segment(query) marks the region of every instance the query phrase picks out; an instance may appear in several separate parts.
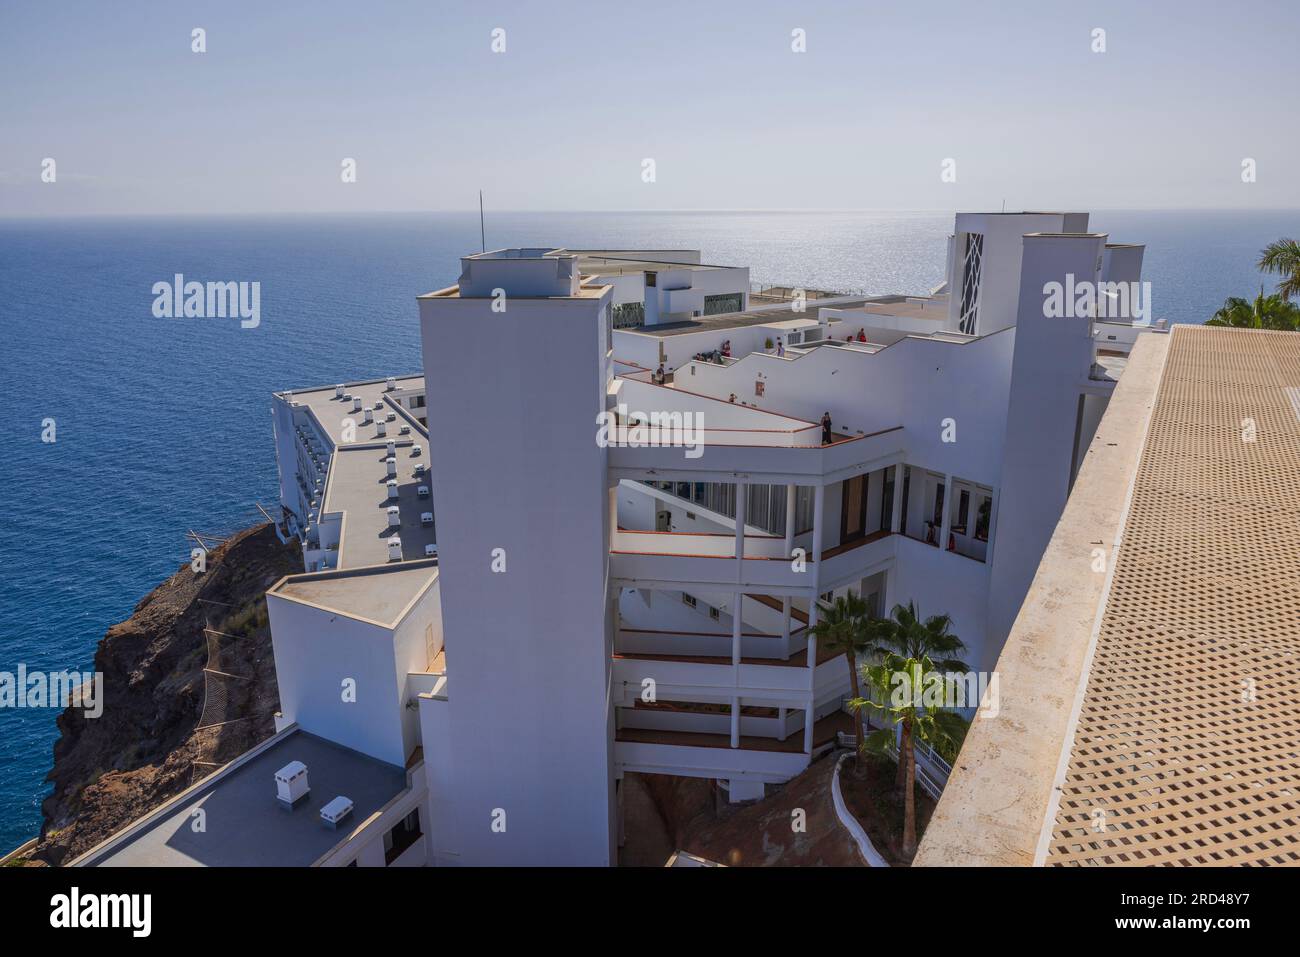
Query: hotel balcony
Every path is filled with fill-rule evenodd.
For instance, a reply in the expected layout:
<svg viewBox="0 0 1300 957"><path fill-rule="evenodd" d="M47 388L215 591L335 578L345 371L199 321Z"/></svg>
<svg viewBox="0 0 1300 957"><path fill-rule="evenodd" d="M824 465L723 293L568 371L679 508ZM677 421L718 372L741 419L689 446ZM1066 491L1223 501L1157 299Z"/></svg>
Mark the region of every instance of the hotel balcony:
<svg viewBox="0 0 1300 957"><path fill-rule="evenodd" d="M891 532L879 531L822 551L819 562L811 556L800 566L789 557L783 537L745 534L742 559L736 560L736 535L725 533L689 533L618 530L611 535L610 575L614 585L668 589L685 585L761 594L812 596L818 586L859 577L895 556Z"/></svg>
<svg viewBox="0 0 1300 957"><path fill-rule="evenodd" d="M703 428L688 436L685 448L674 429L645 426L619 427L612 436L607 463L612 477L622 479L694 477L700 473L723 475L746 474L773 483L815 484L848 473L902 461L904 433L901 426L868 435L850 436L837 433L830 445L821 445L821 426L805 425L786 431Z"/></svg>
<svg viewBox="0 0 1300 957"><path fill-rule="evenodd" d="M834 744L838 731L852 732L852 719L833 705L830 712L814 722L811 735L803 733L802 715L796 715L795 725L786 738L769 735L740 735L624 726L617 731L615 742L615 760L623 772L657 773L697 777L728 778L734 791L739 780L766 783L783 783L805 770L813 754Z"/></svg>
<svg viewBox="0 0 1300 957"><path fill-rule="evenodd" d="M784 658L742 657L737 665L730 656L702 656L686 654L623 653L614 655L613 678L617 697L634 702L649 681L660 698L695 700L701 695L724 695L742 694L748 700L758 699L771 702L797 703L803 698L793 694L817 690L823 694L833 686L849 682L843 653L830 653L818 645L816 668L808 668L807 646Z"/></svg>

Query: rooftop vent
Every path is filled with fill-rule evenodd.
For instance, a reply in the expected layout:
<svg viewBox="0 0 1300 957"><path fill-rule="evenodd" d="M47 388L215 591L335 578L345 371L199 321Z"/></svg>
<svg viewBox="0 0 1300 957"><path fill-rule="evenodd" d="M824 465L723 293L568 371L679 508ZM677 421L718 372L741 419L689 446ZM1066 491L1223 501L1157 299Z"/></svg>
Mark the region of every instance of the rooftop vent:
<svg viewBox="0 0 1300 957"><path fill-rule="evenodd" d="M383 437L386 435L386 422L382 420L377 420L377 437Z"/></svg>
<svg viewBox="0 0 1300 957"><path fill-rule="evenodd" d="M400 435L408 435L410 432L410 426L403 424L399 429Z"/></svg>
<svg viewBox="0 0 1300 957"><path fill-rule="evenodd" d="M390 410L386 415L386 421L393 422L396 418L396 413Z"/></svg>
<svg viewBox="0 0 1300 957"><path fill-rule="evenodd" d="M391 457L395 455L396 446L395 441L389 440L386 446L387 451L387 455Z"/></svg>
<svg viewBox="0 0 1300 957"><path fill-rule="evenodd" d="M388 477L396 476L397 472L396 461L394 457L390 456L385 459Z"/></svg>
<svg viewBox="0 0 1300 957"><path fill-rule="evenodd" d="M424 551L425 557L437 557L437 548L436 544L426 544Z"/></svg>
<svg viewBox="0 0 1300 957"><path fill-rule="evenodd" d="M363 424L368 424L372 422L374 418L374 414L372 409L365 409L364 411Z"/></svg>
<svg viewBox="0 0 1300 957"><path fill-rule="evenodd" d="M412 457L419 457L422 453L422 445L417 444L412 447Z"/></svg>
<svg viewBox="0 0 1300 957"><path fill-rule="evenodd" d="M432 512L423 512L421 515L421 524L426 527L434 525L434 516Z"/></svg>
<svg viewBox="0 0 1300 957"><path fill-rule="evenodd" d="M387 482L388 498L390 499L394 499L398 498L398 484L396 480L390 480Z"/></svg>
<svg viewBox="0 0 1300 957"><path fill-rule="evenodd" d="M387 541L389 560L401 560L402 556L402 548L400 536L395 536L389 537Z"/></svg>
<svg viewBox="0 0 1300 957"><path fill-rule="evenodd" d="M417 495L421 498L427 498L430 494L429 487L425 485L419 485L417 489Z"/></svg>
<svg viewBox="0 0 1300 957"><path fill-rule="evenodd" d="M396 381L395 377L388 377L386 381L386 388L389 392L396 389Z"/></svg>
<svg viewBox="0 0 1300 957"><path fill-rule="evenodd" d="M352 411L355 412L361 411L363 403L361 398L358 396L352 398Z"/></svg>
<svg viewBox="0 0 1300 957"><path fill-rule="evenodd" d="M344 394L344 390L345 388L344 384L337 384L335 387L335 398L342 398Z"/></svg>
<svg viewBox="0 0 1300 957"><path fill-rule="evenodd" d="M275 773L275 777L278 801L286 808L291 809L301 800L309 794L310 789L308 783L307 768L301 761L292 761Z"/></svg>
<svg viewBox="0 0 1300 957"><path fill-rule="evenodd" d="M416 465L413 471L415 476L422 476L426 470L426 466L422 463Z"/></svg>
<svg viewBox="0 0 1300 957"><path fill-rule="evenodd" d="M389 527L400 526L400 510L398 506L389 506L386 510L388 519Z"/></svg>
<svg viewBox="0 0 1300 957"><path fill-rule="evenodd" d="M338 795L321 808L320 815L323 822L332 829L336 829L339 824L351 814L354 806L352 801L344 796Z"/></svg>

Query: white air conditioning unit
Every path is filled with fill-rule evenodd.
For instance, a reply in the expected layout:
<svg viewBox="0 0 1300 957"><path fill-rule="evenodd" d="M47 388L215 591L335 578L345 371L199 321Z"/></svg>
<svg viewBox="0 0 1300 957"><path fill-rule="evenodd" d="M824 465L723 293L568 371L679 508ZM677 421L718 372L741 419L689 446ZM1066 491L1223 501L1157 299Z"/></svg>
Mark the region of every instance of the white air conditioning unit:
<svg viewBox="0 0 1300 957"><path fill-rule="evenodd" d="M386 510L389 526L392 527L400 525L400 511L398 506L389 506Z"/></svg>
<svg viewBox="0 0 1300 957"><path fill-rule="evenodd" d="M387 473L391 477L397 475L396 462L394 457L390 456L385 458Z"/></svg>
<svg viewBox="0 0 1300 957"><path fill-rule="evenodd" d="M373 410L369 409L364 410L363 424L370 424L373 420Z"/></svg>
<svg viewBox="0 0 1300 957"><path fill-rule="evenodd" d="M387 430L385 421L381 420L376 422L377 428L376 434L378 438L386 436L386 432Z"/></svg>
<svg viewBox="0 0 1300 957"><path fill-rule="evenodd" d="M423 476L426 470L426 466L422 463L416 465L412 473L417 477Z"/></svg>
<svg viewBox="0 0 1300 957"><path fill-rule="evenodd" d="M423 512L421 515L421 525L427 527L432 526L434 522L434 516L432 512Z"/></svg>
<svg viewBox="0 0 1300 957"><path fill-rule="evenodd" d="M386 454L391 457L395 455L396 446L395 441L390 440L386 444Z"/></svg>
<svg viewBox="0 0 1300 957"><path fill-rule="evenodd" d="M396 413L390 410L386 415L386 421L390 422L395 421L396 417Z"/></svg>
<svg viewBox="0 0 1300 957"><path fill-rule="evenodd" d="M398 484L396 480L388 480L387 485L388 499L396 499L399 497L398 488Z"/></svg>
<svg viewBox="0 0 1300 957"><path fill-rule="evenodd" d="M408 435L410 432L410 426L405 424L400 427L399 431L401 435Z"/></svg>
<svg viewBox="0 0 1300 957"><path fill-rule="evenodd" d="M401 560L402 556L402 548L400 536L391 536L387 541L389 560Z"/></svg>
<svg viewBox="0 0 1300 957"><path fill-rule="evenodd" d="M425 485L419 485L417 488L417 493L418 497L423 498L429 497L430 493L429 487Z"/></svg>
<svg viewBox="0 0 1300 957"><path fill-rule="evenodd" d="M290 809L309 794L310 789L308 783L307 768L301 761L292 761L275 773L277 797L281 804Z"/></svg>
<svg viewBox="0 0 1300 957"><path fill-rule="evenodd" d="M344 390L345 388L344 384L337 384L335 387L335 398L342 398L344 395Z"/></svg>
<svg viewBox="0 0 1300 957"><path fill-rule="evenodd" d="M396 381L395 377L388 377L386 381L386 388L389 392L396 389Z"/></svg>
<svg viewBox="0 0 1300 957"><path fill-rule="evenodd" d="M361 411L363 403L361 397L354 397L352 401L352 411L355 412Z"/></svg>
<svg viewBox="0 0 1300 957"><path fill-rule="evenodd" d="M422 454L422 445L417 444L412 447L412 457L420 457Z"/></svg>
<svg viewBox="0 0 1300 957"><path fill-rule="evenodd" d="M424 552L425 557L437 557L437 548L436 544L426 544Z"/></svg>

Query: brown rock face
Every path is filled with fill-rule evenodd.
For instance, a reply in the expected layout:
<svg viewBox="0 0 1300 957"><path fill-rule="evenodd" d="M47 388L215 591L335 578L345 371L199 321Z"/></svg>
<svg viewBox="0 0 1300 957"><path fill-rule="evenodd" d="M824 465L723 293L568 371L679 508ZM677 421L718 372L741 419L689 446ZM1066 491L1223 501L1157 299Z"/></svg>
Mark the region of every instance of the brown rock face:
<svg viewBox="0 0 1300 957"><path fill-rule="evenodd" d="M304 570L297 543L281 544L269 523L239 532L207 555L207 571L196 575L187 563L138 603L129 619L110 628L96 651L94 669L104 675L103 715L89 720L80 709L68 708L58 719L61 736L54 746L54 766L47 778L55 787L42 806L44 818L40 842L30 856L53 865L69 861L273 733L278 700L264 591L280 577ZM215 638L219 649L213 666L224 675L206 675L222 694L223 707L204 713L205 671L210 656L205 626L232 636Z"/></svg>

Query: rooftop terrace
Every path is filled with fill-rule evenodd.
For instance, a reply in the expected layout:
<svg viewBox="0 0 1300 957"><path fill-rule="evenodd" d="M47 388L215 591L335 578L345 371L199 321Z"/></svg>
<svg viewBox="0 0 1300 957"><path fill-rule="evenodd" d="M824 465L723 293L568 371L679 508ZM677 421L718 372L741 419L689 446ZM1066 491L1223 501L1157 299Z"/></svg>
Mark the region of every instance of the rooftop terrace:
<svg viewBox="0 0 1300 957"><path fill-rule="evenodd" d="M403 561L426 558L426 546L436 544L436 525L423 525L421 514L434 511L432 496L420 497L418 487L432 488L429 472L430 454L427 440L421 437L418 443L407 437L401 441L394 440L398 497L389 499L386 443L369 440L375 444L346 446L336 453L331 461L323 514L341 512L345 515L339 547L339 568L354 568L389 563L388 539L395 534L401 537ZM399 510L399 525L390 525L387 509L395 504ZM422 464L427 468L421 476L415 476L415 467ZM417 443L422 446L419 457L413 453Z"/></svg>
<svg viewBox="0 0 1300 957"><path fill-rule="evenodd" d="M717 331L798 319L816 319L818 307L854 308L872 302L900 300L904 297L889 296L868 298L847 296L816 300L808 299L803 308L797 310L794 303L753 311L726 313L687 320L619 330L620 333L665 337L694 333Z"/></svg>
<svg viewBox="0 0 1300 957"><path fill-rule="evenodd" d="M346 838L350 832L408 787L406 771L294 728L215 773L75 862L82 866L174 867L179 866L310 866ZM290 812L277 801L274 773L295 759L307 765L310 794ZM355 809L338 830L328 828L320 818L320 808L341 794L352 800ZM206 829L196 832L191 825L197 809L205 811Z"/></svg>
<svg viewBox="0 0 1300 957"><path fill-rule="evenodd" d="M327 386L292 391L293 402L310 410L325 434L336 447L375 441L375 425L362 425L364 412L353 412L353 403L336 397L336 386ZM424 389L423 375L410 375L396 378L396 390L387 390L386 379L345 384L344 394L361 399L363 409L375 410L377 403L386 407L374 412L376 417L384 417L388 411L396 411L396 419L388 425L390 433L397 433L399 425L411 425L413 431L422 431L418 423L404 418L399 410L388 407L386 400L394 400ZM343 421L353 419L357 425L355 441L343 443Z"/></svg>

